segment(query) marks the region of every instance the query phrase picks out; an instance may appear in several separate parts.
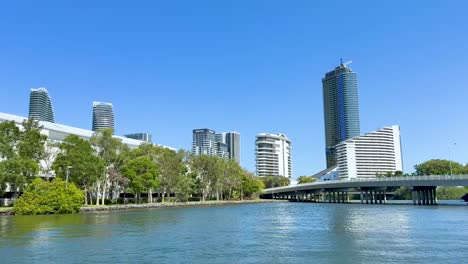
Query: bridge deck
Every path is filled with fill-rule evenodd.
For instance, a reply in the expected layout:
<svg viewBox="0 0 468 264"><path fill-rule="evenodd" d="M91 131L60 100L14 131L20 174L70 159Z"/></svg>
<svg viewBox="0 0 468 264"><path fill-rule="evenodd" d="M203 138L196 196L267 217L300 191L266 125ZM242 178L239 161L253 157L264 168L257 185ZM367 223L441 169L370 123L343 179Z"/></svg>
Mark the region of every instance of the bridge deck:
<svg viewBox="0 0 468 264"><path fill-rule="evenodd" d="M326 189L351 189L387 187L408 187L431 186L468 186L468 175L445 175L441 176L421 176L399 177L391 177L368 179L361 179L343 180L320 182L273 188L265 189L263 194L268 194L289 193L299 191L310 191Z"/></svg>

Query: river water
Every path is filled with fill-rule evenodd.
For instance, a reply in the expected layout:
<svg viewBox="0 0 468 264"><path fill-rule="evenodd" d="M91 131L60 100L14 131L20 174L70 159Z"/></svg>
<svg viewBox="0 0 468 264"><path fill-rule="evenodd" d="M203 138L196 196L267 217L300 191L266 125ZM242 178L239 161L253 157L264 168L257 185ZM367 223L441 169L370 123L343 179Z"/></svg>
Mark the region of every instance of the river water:
<svg viewBox="0 0 468 264"><path fill-rule="evenodd" d="M265 203L208 207L160 209L76 215L0 217L0 263L213 263L428 263L466 263L468 256L468 206L433 206L385 205L287 203Z"/></svg>

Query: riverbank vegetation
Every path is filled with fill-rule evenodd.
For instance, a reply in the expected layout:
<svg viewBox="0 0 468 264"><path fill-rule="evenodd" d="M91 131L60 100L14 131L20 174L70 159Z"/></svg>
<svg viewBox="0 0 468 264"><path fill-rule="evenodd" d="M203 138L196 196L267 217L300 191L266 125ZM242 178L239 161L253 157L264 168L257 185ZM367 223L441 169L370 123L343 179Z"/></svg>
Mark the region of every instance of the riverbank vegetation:
<svg viewBox="0 0 468 264"><path fill-rule="evenodd" d="M145 143L134 149L130 149L118 139L113 137L110 129L96 132L88 141L72 134L59 143L49 142L46 136L40 133L41 128L36 120L28 119L23 122L24 129L19 129L14 122L5 122L0 124L0 195L6 190L14 190L14 200L23 192L22 198L16 200L15 211L26 214L76 212L75 206L67 206L72 201L59 201L66 203L62 208L50 199L58 199L65 195L71 195L70 191L82 191L82 204L93 204L97 205L125 203L131 202L135 203L204 201L211 200L239 200L256 198L264 187L263 181L246 170L234 161L205 155L195 156L183 150L176 151L151 144ZM74 198L81 197L79 194L73 194ZM40 196L49 196L41 201ZM67 188L62 189L64 183ZM46 203L51 205L46 207Z"/></svg>
<svg viewBox="0 0 468 264"><path fill-rule="evenodd" d="M16 201L13 209L15 214L22 215L45 214L58 214L77 213L83 204L84 192L76 187L73 183L69 184L58 178L55 179L50 182L37 177L31 184L29 184L23 194Z"/></svg>

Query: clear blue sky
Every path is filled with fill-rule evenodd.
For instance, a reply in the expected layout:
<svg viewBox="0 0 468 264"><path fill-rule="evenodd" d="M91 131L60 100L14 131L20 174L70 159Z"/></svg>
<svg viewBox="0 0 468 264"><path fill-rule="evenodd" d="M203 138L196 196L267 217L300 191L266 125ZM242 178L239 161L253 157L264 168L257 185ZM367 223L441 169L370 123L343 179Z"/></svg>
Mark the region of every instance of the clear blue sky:
<svg viewBox="0 0 468 264"><path fill-rule="evenodd" d="M254 151L255 134L263 132L286 134L293 142L293 177L311 174L325 168L323 111L321 77L339 63L339 59L352 60L351 68L358 73L358 85L362 134L387 125L399 124L401 128L404 164L405 171L412 172L414 164L433 158L449 158L449 145L456 142L451 151L452 158L463 163L468 162L468 40L467 1L243 1L67 1L3 1L0 11L0 112L27 116L29 88L45 86L52 97L57 123L91 129L92 101L113 102L116 115L116 133L151 132L156 143L187 149L191 147L192 129L208 127L217 131L237 131L241 133L242 165L251 170L255 170Z"/></svg>

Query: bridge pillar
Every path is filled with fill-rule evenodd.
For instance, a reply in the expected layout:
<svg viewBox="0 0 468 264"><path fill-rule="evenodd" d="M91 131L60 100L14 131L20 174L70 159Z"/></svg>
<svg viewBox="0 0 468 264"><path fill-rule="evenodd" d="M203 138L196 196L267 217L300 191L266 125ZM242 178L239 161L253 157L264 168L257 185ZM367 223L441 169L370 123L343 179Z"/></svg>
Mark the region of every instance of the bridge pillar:
<svg viewBox="0 0 468 264"><path fill-rule="evenodd" d="M362 189L360 191L360 201L362 205L363 203L364 198L363 195L364 195Z"/></svg>
<svg viewBox="0 0 468 264"><path fill-rule="evenodd" d="M383 192L384 204L387 204L386 191L387 190L383 190Z"/></svg>
<svg viewBox="0 0 468 264"><path fill-rule="evenodd" d="M418 205L421 205L422 203L421 191L419 190L417 191Z"/></svg>
<svg viewBox="0 0 468 264"><path fill-rule="evenodd" d="M437 205L438 204L437 193L436 189L437 187L434 189L433 188L434 200L434 204Z"/></svg>
<svg viewBox="0 0 468 264"><path fill-rule="evenodd" d="M369 204L369 199L368 190L366 190L365 193L366 204Z"/></svg>
<svg viewBox="0 0 468 264"><path fill-rule="evenodd" d="M428 197L427 193L428 194L427 190L423 190L423 203L424 205L428 205Z"/></svg>
<svg viewBox="0 0 468 264"><path fill-rule="evenodd" d="M379 204L382 204L383 202L383 191L379 190L378 193L379 200Z"/></svg>
<svg viewBox="0 0 468 264"><path fill-rule="evenodd" d="M417 204L416 199L416 190L415 192L414 188L413 186L412 191L413 205L416 205Z"/></svg>
<svg viewBox="0 0 468 264"><path fill-rule="evenodd" d="M431 196L431 205L435 205L434 193L434 189L431 189L429 192L429 193Z"/></svg>
<svg viewBox="0 0 468 264"><path fill-rule="evenodd" d="M375 191L374 190L370 190L370 194L371 198L370 196L371 200L371 204L374 204L375 198Z"/></svg>

